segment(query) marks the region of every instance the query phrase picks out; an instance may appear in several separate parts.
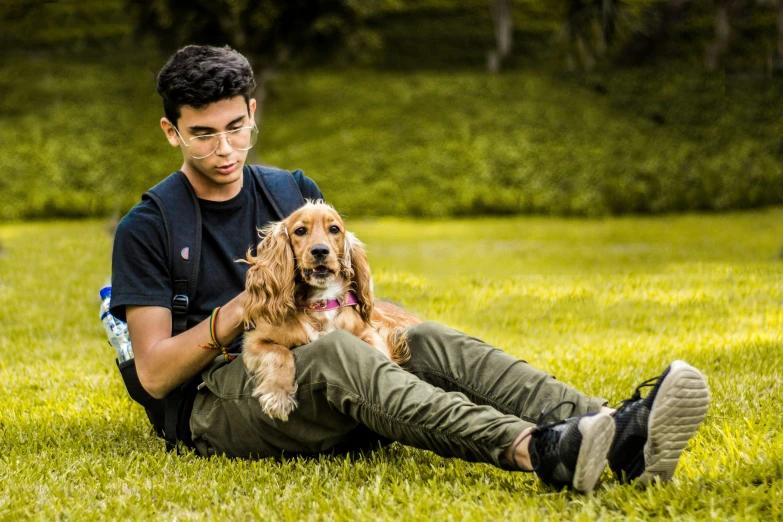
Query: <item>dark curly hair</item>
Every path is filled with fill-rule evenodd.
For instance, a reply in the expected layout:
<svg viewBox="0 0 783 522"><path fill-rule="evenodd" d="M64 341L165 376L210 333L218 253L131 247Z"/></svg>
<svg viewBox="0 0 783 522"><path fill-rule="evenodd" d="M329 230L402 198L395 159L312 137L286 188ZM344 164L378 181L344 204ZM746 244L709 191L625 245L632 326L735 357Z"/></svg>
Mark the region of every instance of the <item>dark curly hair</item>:
<svg viewBox="0 0 783 522"><path fill-rule="evenodd" d="M242 95L247 103L255 90L256 84L251 66L244 56L228 46L218 47L199 45L189 45L173 54L157 76L157 91L162 97L165 117L176 126L181 114L180 110L183 105L200 108L214 102Z"/></svg>

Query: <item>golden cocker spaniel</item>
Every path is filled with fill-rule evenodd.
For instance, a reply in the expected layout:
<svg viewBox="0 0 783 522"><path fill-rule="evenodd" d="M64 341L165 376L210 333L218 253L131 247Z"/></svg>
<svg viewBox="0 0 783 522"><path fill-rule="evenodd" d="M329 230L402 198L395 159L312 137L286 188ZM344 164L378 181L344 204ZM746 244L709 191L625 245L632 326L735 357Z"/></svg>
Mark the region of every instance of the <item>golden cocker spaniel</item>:
<svg viewBox="0 0 783 522"><path fill-rule="evenodd" d="M256 378L254 393L266 415L285 421L297 405L294 359L291 349L314 341L336 329L344 329L381 351L394 363L403 364L411 357L403 328L422 321L392 304L374 301L370 269L362 243L346 229L340 216L332 207L321 201L309 202L281 222L270 223L261 232L264 236L254 257L249 250L246 261L251 265L246 276L247 299L244 310L245 327L254 328L244 334L243 361Z"/></svg>

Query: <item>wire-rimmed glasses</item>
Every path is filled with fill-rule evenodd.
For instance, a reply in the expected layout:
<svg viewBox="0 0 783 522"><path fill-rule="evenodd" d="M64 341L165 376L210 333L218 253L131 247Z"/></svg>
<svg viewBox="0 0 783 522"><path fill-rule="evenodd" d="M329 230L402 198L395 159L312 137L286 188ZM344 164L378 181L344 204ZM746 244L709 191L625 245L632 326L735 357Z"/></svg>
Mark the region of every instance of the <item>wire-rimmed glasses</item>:
<svg viewBox="0 0 783 522"><path fill-rule="evenodd" d="M248 126L212 134L202 135L195 136L186 141L179 132L176 126L174 128L183 144L187 148L194 159L203 159L211 155L217 150L220 145L221 136L225 136L226 140L230 147L236 150L243 151L249 150L256 144L258 135L258 128L254 123L252 126Z"/></svg>

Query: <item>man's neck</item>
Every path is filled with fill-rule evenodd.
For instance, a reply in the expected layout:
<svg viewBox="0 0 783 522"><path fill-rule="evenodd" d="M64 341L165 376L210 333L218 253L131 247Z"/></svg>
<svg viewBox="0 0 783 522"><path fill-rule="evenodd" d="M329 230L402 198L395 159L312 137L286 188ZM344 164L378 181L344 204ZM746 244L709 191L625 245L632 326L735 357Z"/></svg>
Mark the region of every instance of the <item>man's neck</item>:
<svg viewBox="0 0 783 522"><path fill-rule="evenodd" d="M190 182L198 199L212 201L227 201L237 196L241 191L243 187L244 175L241 173L238 180L232 183L226 184L218 184L213 182L204 176L196 172L186 163L180 169L186 176Z"/></svg>

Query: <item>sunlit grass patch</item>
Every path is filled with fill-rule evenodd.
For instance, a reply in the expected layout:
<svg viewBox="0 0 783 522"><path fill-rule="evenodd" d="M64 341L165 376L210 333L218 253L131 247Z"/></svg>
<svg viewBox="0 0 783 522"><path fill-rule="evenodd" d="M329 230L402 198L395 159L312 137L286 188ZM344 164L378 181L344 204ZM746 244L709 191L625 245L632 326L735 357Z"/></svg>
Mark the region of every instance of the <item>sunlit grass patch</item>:
<svg viewBox="0 0 783 522"><path fill-rule="evenodd" d="M0 371L0 520L51 519L467 520L718 519L780 519L783 515L783 423L779 414L783 393L783 262L778 256L783 240L783 208L751 213L595 220L527 218L444 221L348 220L348 226L367 244L378 294L404 304L423 317L440 321L499 346L591 394L615 402L628 397L637 383L658 373L671 359L683 358L702 370L709 381L713 400L704 425L689 444L672 483L644 489L622 486L607 478L589 497L546 489L530 475L508 473L483 464L470 464L395 444L363 457L352 456L246 461L168 454L150 431L143 411L126 396L99 322L97 292L109 275L111 242L101 222L52 222L0 226Z"/></svg>

